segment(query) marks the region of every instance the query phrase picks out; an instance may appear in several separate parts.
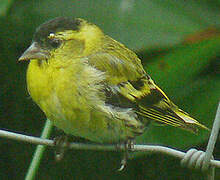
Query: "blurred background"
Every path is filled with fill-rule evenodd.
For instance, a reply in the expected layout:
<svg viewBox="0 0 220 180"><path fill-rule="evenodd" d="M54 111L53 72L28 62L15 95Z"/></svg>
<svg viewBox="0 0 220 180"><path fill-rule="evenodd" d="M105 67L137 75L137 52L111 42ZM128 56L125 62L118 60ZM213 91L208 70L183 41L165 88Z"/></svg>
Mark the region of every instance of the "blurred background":
<svg viewBox="0 0 220 180"><path fill-rule="evenodd" d="M220 0L207 1L181 0L176 1L170 0L113 0L109 1L97 0L87 0L81 1L61 0L0 0L0 128L6 130L34 136L40 136L46 117L32 101L27 92L25 78L28 62L17 62L18 58L30 44L36 27L49 19L59 16L71 16L84 18L98 25L106 33L136 52L141 59L146 70L154 80L178 106L186 111L205 125L211 128L216 111L220 93ZM127 168L122 172L116 172L120 165L121 154L114 152L102 152L69 150L62 161L58 163L54 161L54 152L53 148L47 148L35 179L45 179L49 180L62 179L149 179L157 180L162 179L180 179L193 180L204 179L204 175L200 171L190 170L180 167L179 160L166 155L145 153L132 155L133 159L129 160ZM190 148L195 147L205 151L209 133L202 129L197 135L167 126L152 126L145 134L138 138L137 143L144 144L157 144L169 146L185 151ZM27 170L36 146L1 138L0 143L0 179L24 179ZM215 158L220 158L220 144L218 139L214 154ZM220 179L220 172L217 168L216 179ZM51 139L56 135L54 131Z"/></svg>

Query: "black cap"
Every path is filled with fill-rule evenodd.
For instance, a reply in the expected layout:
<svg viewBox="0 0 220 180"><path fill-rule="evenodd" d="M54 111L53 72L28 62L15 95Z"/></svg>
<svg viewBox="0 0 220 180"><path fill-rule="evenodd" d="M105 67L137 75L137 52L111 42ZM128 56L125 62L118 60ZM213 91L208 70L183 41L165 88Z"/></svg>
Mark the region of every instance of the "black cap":
<svg viewBox="0 0 220 180"><path fill-rule="evenodd" d="M60 31L69 30L75 30L75 31L79 30L80 23L83 21L80 19L75 18L71 17L58 17L56 18L51 20L44 23L37 28L33 40L38 42L42 39L43 39L47 38L50 33L55 33Z"/></svg>

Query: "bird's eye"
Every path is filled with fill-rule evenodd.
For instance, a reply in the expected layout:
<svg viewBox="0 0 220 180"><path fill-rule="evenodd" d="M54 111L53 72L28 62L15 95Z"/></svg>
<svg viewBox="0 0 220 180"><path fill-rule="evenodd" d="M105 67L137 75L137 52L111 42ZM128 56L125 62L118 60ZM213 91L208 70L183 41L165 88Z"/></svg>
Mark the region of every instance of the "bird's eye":
<svg viewBox="0 0 220 180"><path fill-rule="evenodd" d="M50 33L48 37L50 39L51 39L55 38L55 34L54 33Z"/></svg>

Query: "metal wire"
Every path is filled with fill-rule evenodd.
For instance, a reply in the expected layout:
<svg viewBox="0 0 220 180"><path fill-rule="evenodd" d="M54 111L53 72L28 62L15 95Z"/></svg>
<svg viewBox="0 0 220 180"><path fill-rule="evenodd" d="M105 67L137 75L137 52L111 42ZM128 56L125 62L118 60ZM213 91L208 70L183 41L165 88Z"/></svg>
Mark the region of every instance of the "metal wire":
<svg viewBox="0 0 220 180"><path fill-rule="evenodd" d="M215 145L218 136L220 125L220 103L219 103L215 119L213 125L210 137L208 143L207 147L206 152L195 150L197 149L191 149L186 153L181 161L181 165L185 167L187 167L191 169L199 169L203 172L206 172L207 174L207 180L214 180L215 174L215 167L211 165L211 160L214 159L213 155L212 155Z"/></svg>
<svg viewBox="0 0 220 180"><path fill-rule="evenodd" d="M220 102L219 104L215 119L207 147L206 152L194 149L190 149L187 153L167 147L155 145L134 145L133 151L141 151L157 153L161 153L176 157L181 159L181 165L187 167L191 169L197 169L207 173L207 180L214 180L215 168L216 167L220 168L220 161L214 159L212 154L215 146L215 143L217 139L220 126ZM55 146L52 140L29 136L17 133L10 132L5 130L0 130L0 137L3 137L9 139L21 141L29 143L34 144L50 146ZM81 143L70 143L69 148L74 149L88 150L115 151L124 151L123 147L119 148L114 145L87 144Z"/></svg>

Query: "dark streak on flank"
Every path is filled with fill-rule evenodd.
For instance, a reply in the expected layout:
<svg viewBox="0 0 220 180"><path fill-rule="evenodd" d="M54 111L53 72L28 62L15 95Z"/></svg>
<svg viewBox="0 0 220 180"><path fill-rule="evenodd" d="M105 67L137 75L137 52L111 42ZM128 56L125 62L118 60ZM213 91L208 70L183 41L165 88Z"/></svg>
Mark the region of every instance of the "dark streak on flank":
<svg viewBox="0 0 220 180"><path fill-rule="evenodd" d="M105 103L111 105L115 107L124 108L137 108L138 106L133 102L132 102L128 99L121 95L120 93L116 92L116 93L107 88L106 87L105 92L106 98Z"/></svg>

